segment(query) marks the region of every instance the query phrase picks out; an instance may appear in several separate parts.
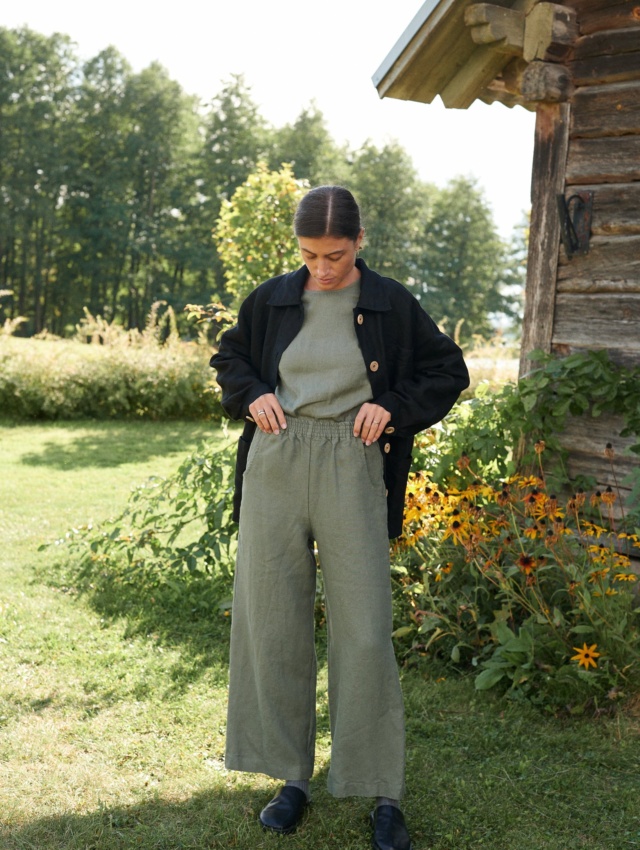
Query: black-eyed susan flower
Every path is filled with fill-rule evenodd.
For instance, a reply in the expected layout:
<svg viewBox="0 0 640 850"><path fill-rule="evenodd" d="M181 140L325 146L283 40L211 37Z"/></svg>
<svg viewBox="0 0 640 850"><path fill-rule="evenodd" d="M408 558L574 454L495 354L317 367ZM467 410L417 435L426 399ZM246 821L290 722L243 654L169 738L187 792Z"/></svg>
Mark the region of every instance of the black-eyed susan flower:
<svg viewBox="0 0 640 850"><path fill-rule="evenodd" d="M528 575L536 568L537 564L536 559L531 556L523 554L518 558L517 563L521 570L527 575Z"/></svg>
<svg viewBox="0 0 640 850"><path fill-rule="evenodd" d="M458 520L454 520L444 531L443 536L443 540L451 537L454 543L462 546L468 539L468 525L463 523Z"/></svg>
<svg viewBox="0 0 640 850"><path fill-rule="evenodd" d="M597 644L594 644L588 647L585 641L582 648L577 647L573 647L577 654L571 657L572 661L577 661L579 666L583 666L587 671L591 665L593 668L597 668L597 663L596 659L602 654L597 651Z"/></svg>
<svg viewBox="0 0 640 850"><path fill-rule="evenodd" d="M584 535L589 537L593 537L600 538L602 535L607 533L607 529L594 523L584 522L582 527Z"/></svg>
<svg viewBox="0 0 640 850"><path fill-rule="evenodd" d="M460 457L456 462L456 466L461 470L469 468L470 462L470 458L466 453L462 453Z"/></svg>
<svg viewBox="0 0 640 850"><path fill-rule="evenodd" d="M543 484L542 480L536 476L524 476L517 480L518 486L522 489L528 487L532 487L536 488L542 486Z"/></svg>

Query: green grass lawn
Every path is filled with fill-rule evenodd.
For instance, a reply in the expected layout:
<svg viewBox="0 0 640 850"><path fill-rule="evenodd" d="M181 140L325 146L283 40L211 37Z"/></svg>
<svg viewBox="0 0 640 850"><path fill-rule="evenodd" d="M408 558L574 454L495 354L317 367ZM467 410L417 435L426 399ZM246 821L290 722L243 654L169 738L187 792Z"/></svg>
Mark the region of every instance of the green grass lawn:
<svg viewBox="0 0 640 850"><path fill-rule="evenodd" d="M169 475L201 438L220 440L220 430L202 424L112 423L0 425L0 847L4 850L81 850L183 848L292 848L363 850L371 845L367 825L368 799L333 800L325 790L329 740L324 677L318 692L319 729L317 766L311 812L297 834L284 839L261 833L255 816L276 787L267 777L228 773L223 767L226 667L229 620L217 609L191 616L188 610L119 611L117 601L79 595L60 579L54 563L64 557L64 548L37 549L76 525L105 518L121 510L131 488L151 475ZM640 717L631 710L614 718L557 720L474 690L471 682L424 662L403 672L408 738L406 813L417 850L559 850L640 848Z"/></svg>

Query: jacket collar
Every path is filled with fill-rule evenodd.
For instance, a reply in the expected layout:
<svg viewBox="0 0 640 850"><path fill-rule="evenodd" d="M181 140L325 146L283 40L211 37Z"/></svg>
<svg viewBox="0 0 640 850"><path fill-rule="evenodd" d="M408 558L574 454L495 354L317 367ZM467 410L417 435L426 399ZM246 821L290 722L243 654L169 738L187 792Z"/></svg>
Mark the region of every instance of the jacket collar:
<svg viewBox="0 0 640 850"><path fill-rule="evenodd" d="M361 288L359 300L357 306L359 308L377 311L386 311L391 309L388 293L384 278L376 272L370 269L362 259L358 258L355 263L361 274ZM308 274L306 266L302 267L281 277L277 286L267 302L269 306L283 307L300 305L305 284Z"/></svg>

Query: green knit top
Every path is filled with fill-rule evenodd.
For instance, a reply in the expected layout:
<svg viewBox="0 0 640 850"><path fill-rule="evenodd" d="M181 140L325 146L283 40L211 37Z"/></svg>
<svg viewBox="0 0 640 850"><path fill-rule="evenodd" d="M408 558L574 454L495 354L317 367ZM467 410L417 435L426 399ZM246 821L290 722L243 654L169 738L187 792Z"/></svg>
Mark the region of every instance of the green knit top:
<svg viewBox="0 0 640 850"><path fill-rule="evenodd" d="M354 328L354 310L360 295L360 280L342 289L323 291L304 290L302 297L304 318L301 330L283 354L279 365L279 378L276 394L285 414L316 418L341 420L353 418L363 403L371 399L371 388Z"/></svg>

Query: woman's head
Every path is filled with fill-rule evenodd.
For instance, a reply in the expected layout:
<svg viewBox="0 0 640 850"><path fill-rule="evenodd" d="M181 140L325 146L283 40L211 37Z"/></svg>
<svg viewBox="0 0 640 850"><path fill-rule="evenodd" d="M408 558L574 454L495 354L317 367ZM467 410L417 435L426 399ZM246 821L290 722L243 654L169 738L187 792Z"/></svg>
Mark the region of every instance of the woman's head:
<svg viewBox="0 0 640 850"><path fill-rule="evenodd" d="M358 251L365 233L361 225L359 208L353 196L347 189L337 186L322 186L308 192L299 203L294 219L294 232L297 237L302 257L309 272L309 278L306 285L307 289L326 290L341 289L355 282L361 275L355 264Z"/></svg>
<svg viewBox="0 0 640 850"><path fill-rule="evenodd" d="M343 186L319 186L311 190L303 197L298 206L294 218L294 232L297 237L319 238L329 236L336 238L347 238L354 242L361 240L362 227L359 207L352 193Z"/></svg>

